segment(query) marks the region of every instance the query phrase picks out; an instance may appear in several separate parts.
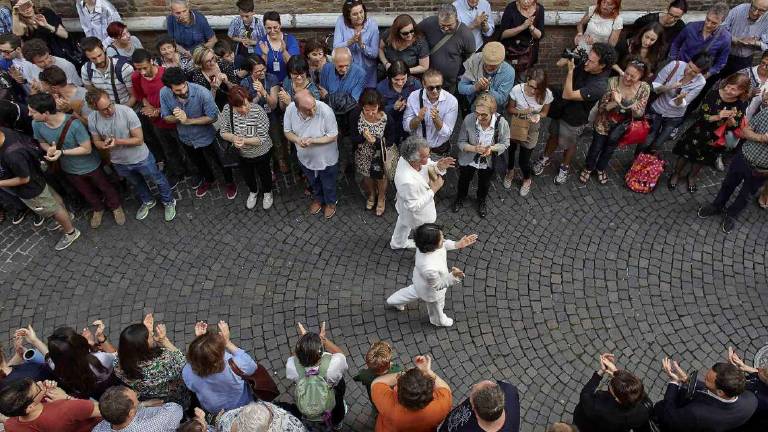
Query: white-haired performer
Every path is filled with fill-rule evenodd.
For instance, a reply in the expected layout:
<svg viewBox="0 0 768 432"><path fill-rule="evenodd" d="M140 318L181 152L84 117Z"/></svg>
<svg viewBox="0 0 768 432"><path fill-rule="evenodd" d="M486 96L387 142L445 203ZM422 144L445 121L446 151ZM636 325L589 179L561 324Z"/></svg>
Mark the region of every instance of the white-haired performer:
<svg viewBox="0 0 768 432"><path fill-rule="evenodd" d="M430 160L430 149L427 143L423 138L416 136L411 136L402 143L400 151L401 155L397 165L394 182L397 190L396 207L398 218L390 243L391 249L412 248L416 247L413 241L408 239L411 230L425 223L434 223L436 219L436 211L434 201L434 196L444 183L443 176L448 168L455 166L455 158L445 157L436 162Z"/></svg>

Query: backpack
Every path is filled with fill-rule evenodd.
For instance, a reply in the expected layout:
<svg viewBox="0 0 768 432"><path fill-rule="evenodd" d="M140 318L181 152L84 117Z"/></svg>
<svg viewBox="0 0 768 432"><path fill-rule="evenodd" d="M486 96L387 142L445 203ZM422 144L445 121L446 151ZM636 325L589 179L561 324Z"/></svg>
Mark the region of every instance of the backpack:
<svg viewBox="0 0 768 432"><path fill-rule="evenodd" d="M630 169L625 176L625 183L630 190L640 193L651 193L655 188L661 175L664 171L665 161L652 154L645 153L641 153L634 161Z"/></svg>
<svg viewBox="0 0 768 432"><path fill-rule="evenodd" d="M121 103L121 102L115 81L116 74L118 81L124 85L126 85L125 80L122 74L122 70L125 64L132 64L130 59L127 57L119 55L112 57L108 57L109 61L111 84L115 103ZM86 66L86 73L88 81L92 82L94 70L93 62L89 61ZM113 59L117 60L114 62L111 60Z"/></svg>
<svg viewBox="0 0 768 432"><path fill-rule="evenodd" d="M298 360L294 358L294 365L300 378L296 385L294 397L298 408L306 420L314 422L324 422L329 423L331 410L335 407L335 393L325 378L332 358L331 354L323 353L321 359L319 369L315 372L309 371L300 364Z"/></svg>

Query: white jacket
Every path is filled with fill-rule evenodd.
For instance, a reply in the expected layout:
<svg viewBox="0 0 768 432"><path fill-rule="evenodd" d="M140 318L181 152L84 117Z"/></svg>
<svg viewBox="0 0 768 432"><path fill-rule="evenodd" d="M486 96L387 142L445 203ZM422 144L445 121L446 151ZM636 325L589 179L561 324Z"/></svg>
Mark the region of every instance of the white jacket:
<svg viewBox="0 0 768 432"><path fill-rule="evenodd" d="M452 275L447 264L447 251L456 249L455 242L451 240L444 240L443 247L428 253L422 253L417 249L415 257L415 266L413 272L413 284L414 288L421 299L427 302L434 302L444 299L448 288L461 280Z"/></svg>
<svg viewBox="0 0 768 432"><path fill-rule="evenodd" d="M396 201L396 210L405 223L415 228L425 223L434 223L436 219L436 211L434 201L434 194L429 185L429 166L436 165L435 161L429 160L427 164L421 167L421 171L417 171L401 156L396 169L394 181L397 192ZM436 167L438 173L443 176L446 172Z"/></svg>

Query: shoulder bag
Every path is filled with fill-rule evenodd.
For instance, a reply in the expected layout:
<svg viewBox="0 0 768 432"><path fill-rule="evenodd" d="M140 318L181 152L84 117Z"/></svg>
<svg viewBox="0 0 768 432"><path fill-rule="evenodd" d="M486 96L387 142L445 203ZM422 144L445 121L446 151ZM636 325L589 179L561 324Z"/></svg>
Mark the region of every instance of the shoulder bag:
<svg viewBox="0 0 768 432"><path fill-rule="evenodd" d="M246 375L236 364L232 358L229 358L228 363L234 374L240 377L246 382L254 396L263 401L272 401L279 396L280 393L276 384L268 371L258 363L255 372L250 375Z"/></svg>
<svg viewBox="0 0 768 432"><path fill-rule="evenodd" d="M239 163L239 151L232 143L224 139L219 132L215 145L216 152L223 167L228 168L238 167ZM230 105L229 110L229 119L230 129L233 134L235 134L233 118L233 109Z"/></svg>

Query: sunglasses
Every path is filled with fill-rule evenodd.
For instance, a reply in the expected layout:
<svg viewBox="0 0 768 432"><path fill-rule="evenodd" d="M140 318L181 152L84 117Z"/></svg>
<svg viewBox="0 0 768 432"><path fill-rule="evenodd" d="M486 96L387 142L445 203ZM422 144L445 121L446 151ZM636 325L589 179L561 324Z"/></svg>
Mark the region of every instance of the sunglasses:
<svg viewBox="0 0 768 432"><path fill-rule="evenodd" d="M410 35L415 34L415 30L411 29L413 30L407 31L400 31L400 35L403 37L409 36Z"/></svg>
<svg viewBox="0 0 768 432"><path fill-rule="evenodd" d="M434 86L426 86L425 88L429 91L437 91L442 89L442 85L436 85Z"/></svg>

